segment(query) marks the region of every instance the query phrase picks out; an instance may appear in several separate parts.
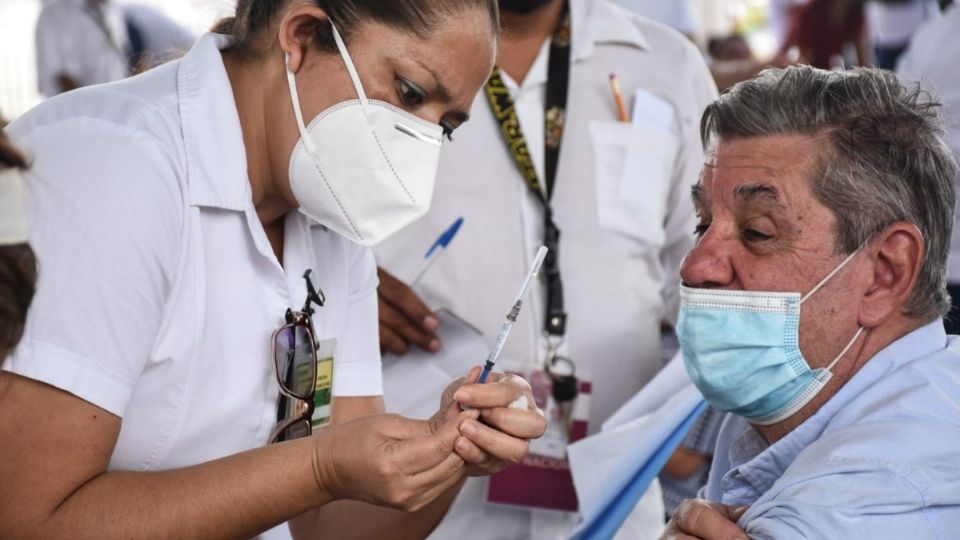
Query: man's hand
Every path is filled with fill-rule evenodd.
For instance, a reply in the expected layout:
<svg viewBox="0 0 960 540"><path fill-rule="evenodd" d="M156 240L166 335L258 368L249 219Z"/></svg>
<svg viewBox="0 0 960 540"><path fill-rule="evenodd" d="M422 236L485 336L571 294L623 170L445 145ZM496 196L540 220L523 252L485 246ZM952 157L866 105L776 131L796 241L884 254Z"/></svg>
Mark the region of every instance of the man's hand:
<svg viewBox="0 0 960 540"><path fill-rule="evenodd" d="M470 374L455 381L448 386L441 399L441 409L430 421L437 423L447 422L458 414L462 406L480 412L479 420L466 419L459 424L462 436L456 440L455 451L467 464L467 473L473 476L491 475L521 461L529 451L529 440L541 437L547 428L544 413L536 405L530 386L524 379L515 375L491 373L486 384L475 384L482 369L476 367Z"/></svg>
<svg viewBox="0 0 960 540"><path fill-rule="evenodd" d="M699 499L688 499L679 506L663 535L660 540L749 540L747 534L735 524L746 510L748 506L731 506Z"/></svg>
<svg viewBox="0 0 960 540"><path fill-rule="evenodd" d="M413 420L389 413L361 417L341 424L334 424L320 430L315 436L314 469L318 490L334 499L350 499L408 511L417 511L430 503L461 481L466 473L464 460L454 452L455 441L461 438L459 431L463 423L479 418L479 411L470 410L457 413L443 422Z"/></svg>
<svg viewBox="0 0 960 540"><path fill-rule="evenodd" d="M426 351L435 352L442 348L442 343L435 333L439 325L438 319L412 290L411 288L381 268L378 268L379 285L378 290L380 349L398 355L406 354L411 343Z"/></svg>

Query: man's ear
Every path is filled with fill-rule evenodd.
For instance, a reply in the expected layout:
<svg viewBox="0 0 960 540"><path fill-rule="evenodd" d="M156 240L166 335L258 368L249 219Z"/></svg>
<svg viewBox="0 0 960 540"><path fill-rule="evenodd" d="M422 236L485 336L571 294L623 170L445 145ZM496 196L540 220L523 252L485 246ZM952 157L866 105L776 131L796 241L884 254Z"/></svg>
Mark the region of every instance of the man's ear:
<svg viewBox="0 0 960 540"><path fill-rule="evenodd" d="M871 328L878 326L893 316L901 312L915 289L925 255L925 247L923 235L915 224L904 222L897 222L887 227L872 240L865 249L871 260L869 283L861 302L859 321L864 328Z"/></svg>
<svg viewBox="0 0 960 540"><path fill-rule="evenodd" d="M308 49L315 46L317 23L328 21L327 13L321 8L311 3L297 3L282 17L279 27L279 46L286 56L287 68L295 74L303 67L304 58Z"/></svg>

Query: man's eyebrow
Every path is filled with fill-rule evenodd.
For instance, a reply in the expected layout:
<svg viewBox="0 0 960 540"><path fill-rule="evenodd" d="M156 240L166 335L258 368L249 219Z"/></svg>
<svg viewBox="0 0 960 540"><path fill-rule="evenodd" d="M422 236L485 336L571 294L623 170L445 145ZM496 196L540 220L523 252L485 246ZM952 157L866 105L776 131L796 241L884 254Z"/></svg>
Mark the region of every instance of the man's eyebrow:
<svg viewBox="0 0 960 540"><path fill-rule="evenodd" d="M431 75L436 86L436 92L441 101L448 102L452 101L452 95L448 87L443 82L437 72L424 62L419 59L413 59L417 64ZM462 123L469 120L469 114L463 111L454 111L452 114L458 121Z"/></svg>
<svg viewBox="0 0 960 540"><path fill-rule="evenodd" d="M751 202L759 199L782 206L778 191L775 187L763 184L744 184L734 188L734 195L736 199L746 202Z"/></svg>

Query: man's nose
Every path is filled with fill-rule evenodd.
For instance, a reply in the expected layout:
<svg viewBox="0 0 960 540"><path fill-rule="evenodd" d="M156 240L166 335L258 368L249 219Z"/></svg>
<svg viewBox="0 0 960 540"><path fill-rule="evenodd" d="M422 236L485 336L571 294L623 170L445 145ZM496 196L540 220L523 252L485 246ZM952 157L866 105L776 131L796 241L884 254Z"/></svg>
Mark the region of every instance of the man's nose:
<svg viewBox="0 0 960 540"><path fill-rule="evenodd" d="M719 235L709 231L699 240L685 258L680 271L682 281L686 286L696 288L722 288L730 285L734 278L734 271L731 262L732 246Z"/></svg>

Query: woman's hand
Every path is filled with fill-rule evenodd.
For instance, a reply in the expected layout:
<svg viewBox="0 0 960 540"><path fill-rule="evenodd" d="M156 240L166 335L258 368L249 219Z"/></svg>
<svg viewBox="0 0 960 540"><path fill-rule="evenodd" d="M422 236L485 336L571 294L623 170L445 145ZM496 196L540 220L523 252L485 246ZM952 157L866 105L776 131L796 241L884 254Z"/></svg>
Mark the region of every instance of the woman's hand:
<svg viewBox="0 0 960 540"><path fill-rule="evenodd" d="M319 490L328 494L335 499L351 499L408 511L419 510L462 480L466 473L464 460L454 452L454 444L460 437L461 424L479 417L479 411L465 411L453 415L442 422L412 420L397 415L383 414L368 416L324 428L315 437L314 472Z"/></svg>
<svg viewBox="0 0 960 540"><path fill-rule="evenodd" d="M449 385L442 396L440 410L430 421L435 424L446 422L455 417L463 407L480 412L480 419L465 419L460 422L460 436L455 442L456 453L467 463L467 474L474 476L490 475L522 460L529 451L529 440L541 437L547 428L544 413L537 407L529 384L521 377L510 374L491 373L487 383L475 384L482 369L476 367L468 376L458 379Z"/></svg>

